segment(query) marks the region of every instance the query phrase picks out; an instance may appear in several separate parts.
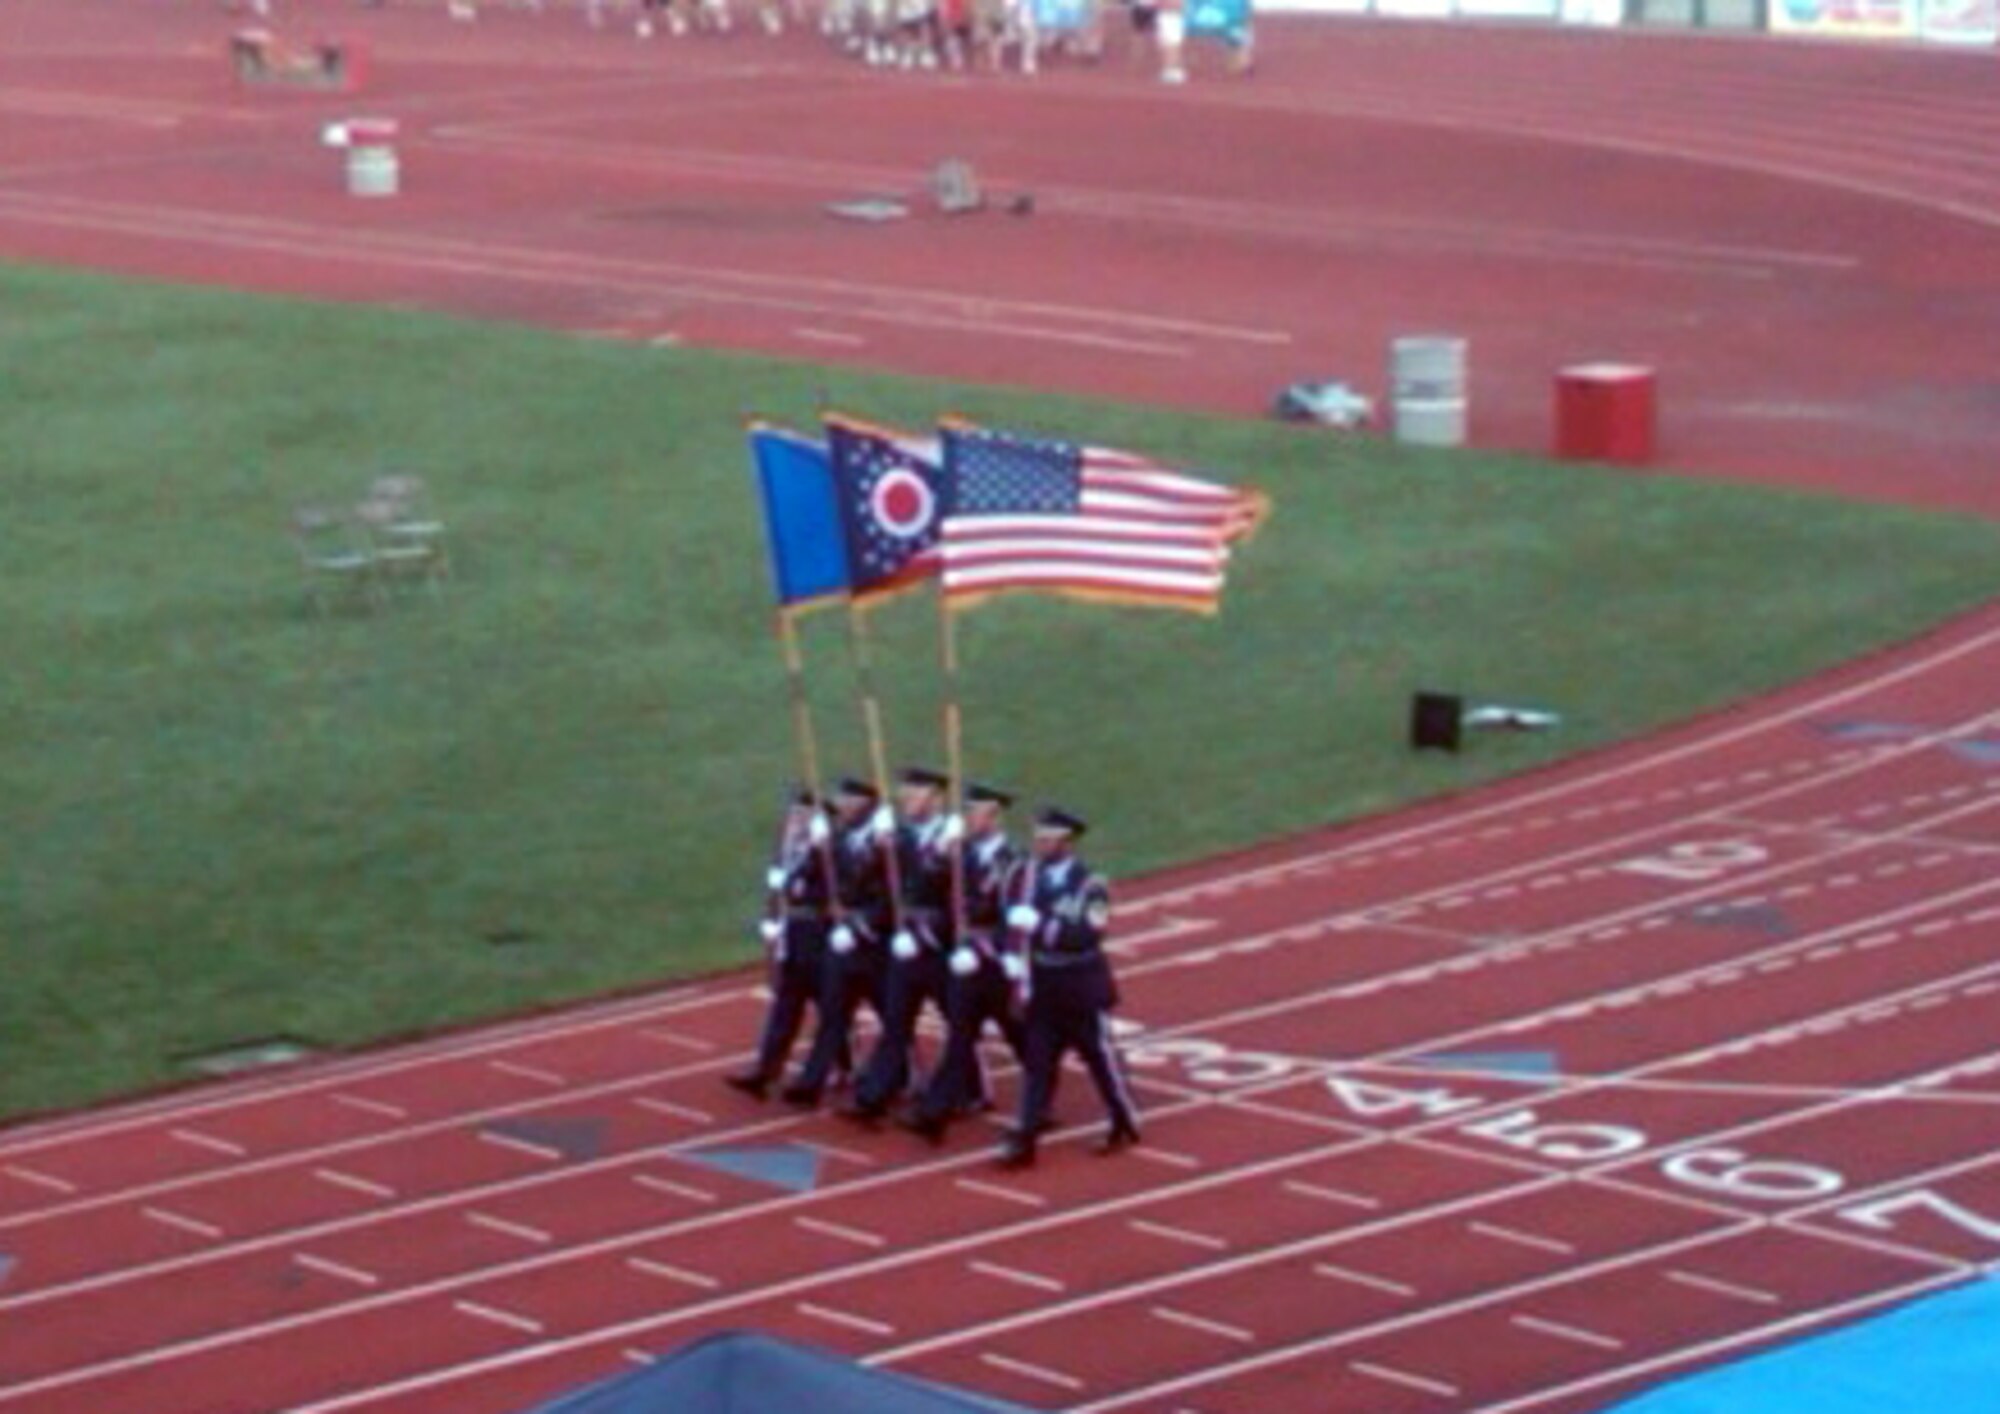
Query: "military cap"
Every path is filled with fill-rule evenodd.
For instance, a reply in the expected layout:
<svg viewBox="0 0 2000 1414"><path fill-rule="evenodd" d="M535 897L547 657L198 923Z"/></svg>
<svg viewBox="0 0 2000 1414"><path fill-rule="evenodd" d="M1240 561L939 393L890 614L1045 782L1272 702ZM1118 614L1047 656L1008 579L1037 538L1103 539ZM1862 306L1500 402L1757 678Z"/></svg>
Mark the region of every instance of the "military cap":
<svg viewBox="0 0 2000 1414"><path fill-rule="evenodd" d="M966 799L973 803L991 803L1003 808L1011 807L1014 801L1013 795L1006 791L983 783L970 783L966 789Z"/></svg>
<svg viewBox="0 0 2000 1414"><path fill-rule="evenodd" d="M1088 823L1079 816L1060 807L1050 805L1042 808L1035 817L1035 825L1038 830L1059 831L1080 837L1087 832Z"/></svg>
<svg viewBox="0 0 2000 1414"><path fill-rule="evenodd" d="M922 786L943 789L949 787L949 778L940 772L922 767L908 767L901 773L900 780L905 785Z"/></svg>

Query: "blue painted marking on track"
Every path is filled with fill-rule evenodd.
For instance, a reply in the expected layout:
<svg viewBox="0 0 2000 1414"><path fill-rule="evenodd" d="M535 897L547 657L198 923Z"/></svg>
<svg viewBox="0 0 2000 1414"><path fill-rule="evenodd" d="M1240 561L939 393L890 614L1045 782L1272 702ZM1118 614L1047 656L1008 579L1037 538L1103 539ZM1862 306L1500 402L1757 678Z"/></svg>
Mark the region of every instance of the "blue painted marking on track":
<svg viewBox="0 0 2000 1414"><path fill-rule="evenodd" d="M1551 1081L1560 1077L1559 1061L1555 1053L1547 1050L1522 1050L1486 1052L1439 1053L1417 1057L1410 1063L1422 1067L1497 1074L1517 1078Z"/></svg>
<svg viewBox="0 0 2000 1414"><path fill-rule="evenodd" d="M1912 1302L1856 1325L1803 1339L1733 1363L1676 1380L1613 1407L1614 1414L1867 1414L2000 1414L2000 1280L1988 1277Z"/></svg>
<svg viewBox="0 0 2000 1414"><path fill-rule="evenodd" d="M795 1144L676 1151L677 1158L791 1191L809 1191L817 1186L819 1158L817 1151Z"/></svg>
<svg viewBox="0 0 2000 1414"><path fill-rule="evenodd" d="M5 1285L16 1263L12 1257L0 1252L0 1287Z"/></svg>
<svg viewBox="0 0 2000 1414"><path fill-rule="evenodd" d="M2000 766L2000 739L1971 739L1950 743L1947 749L1962 758L1980 766Z"/></svg>
<svg viewBox="0 0 2000 1414"><path fill-rule="evenodd" d="M497 1120L483 1126L484 1132L554 1150L570 1161L593 1159L604 1153L606 1121L595 1118L523 1118Z"/></svg>
<svg viewBox="0 0 2000 1414"><path fill-rule="evenodd" d="M1855 741L1894 739L1907 739L1921 734L1922 729L1908 724L1891 722L1866 720L1840 720L1815 723L1812 728L1822 735L1836 740Z"/></svg>

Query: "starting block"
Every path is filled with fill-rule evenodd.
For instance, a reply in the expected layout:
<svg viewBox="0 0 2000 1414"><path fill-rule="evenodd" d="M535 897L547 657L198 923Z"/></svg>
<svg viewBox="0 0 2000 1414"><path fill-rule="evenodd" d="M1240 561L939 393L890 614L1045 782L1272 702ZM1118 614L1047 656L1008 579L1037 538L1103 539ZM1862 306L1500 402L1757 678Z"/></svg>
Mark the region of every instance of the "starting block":
<svg viewBox="0 0 2000 1414"><path fill-rule="evenodd" d="M303 45L290 43L266 28L249 28L237 31L230 39L230 64L236 81L243 86L297 88L350 93L358 91L366 81L369 55L364 43L353 40L323 40Z"/></svg>
<svg viewBox="0 0 2000 1414"><path fill-rule="evenodd" d="M985 197L970 163L959 158L940 163L931 175L931 192L938 209L946 214L962 214L984 209Z"/></svg>

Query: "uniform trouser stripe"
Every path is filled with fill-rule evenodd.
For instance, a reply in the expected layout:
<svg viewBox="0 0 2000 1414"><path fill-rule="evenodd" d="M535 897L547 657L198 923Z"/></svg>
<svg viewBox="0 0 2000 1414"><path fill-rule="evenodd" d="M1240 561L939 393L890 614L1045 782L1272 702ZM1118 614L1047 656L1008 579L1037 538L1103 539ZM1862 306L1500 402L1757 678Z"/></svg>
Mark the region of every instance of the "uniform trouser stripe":
<svg viewBox="0 0 2000 1414"><path fill-rule="evenodd" d="M1127 1083L1120 1058L1111 1037L1108 1014L1100 1010L1096 1016L1094 1056L1090 1062L1097 1083L1113 1113L1113 1121L1133 1129L1137 1128L1138 1110Z"/></svg>

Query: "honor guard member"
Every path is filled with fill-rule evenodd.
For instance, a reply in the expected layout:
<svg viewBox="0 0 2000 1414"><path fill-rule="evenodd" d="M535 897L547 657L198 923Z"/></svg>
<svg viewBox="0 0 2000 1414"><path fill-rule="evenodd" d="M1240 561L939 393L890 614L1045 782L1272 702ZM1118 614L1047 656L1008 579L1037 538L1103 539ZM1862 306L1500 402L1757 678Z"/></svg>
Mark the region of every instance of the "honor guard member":
<svg viewBox="0 0 2000 1414"><path fill-rule="evenodd" d="M819 1023L807 1062L781 1093L786 1102L807 1107L816 1105L836 1065L848 1054L854 1014L864 1000L881 1016L884 973L891 918L890 902L885 880L883 846L893 832L893 816L870 783L853 777L842 780L836 792L837 821L832 838L838 920L831 925L820 980Z"/></svg>
<svg viewBox="0 0 2000 1414"><path fill-rule="evenodd" d="M1082 1056L1108 1112L1110 1126L1097 1151L1110 1154L1140 1140L1135 1110L1112 1041L1108 1013L1117 1005L1117 992L1102 944L1109 919L1109 895L1105 884L1075 852L1075 842L1088 828L1082 819L1062 809L1046 808L1037 815L1032 856L1018 901L1009 907L1005 920L1026 953L1014 959L1014 970L1027 987L1025 1079L1019 1121L1003 1148L1001 1164L1012 1169L1032 1166L1064 1052L1074 1049Z"/></svg>
<svg viewBox="0 0 2000 1414"><path fill-rule="evenodd" d="M882 1010L883 1029L857 1081L852 1101L841 1113L846 1117L870 1123L881 1118L909 1086L916 1025L925 1002L944 1012L948 979L947 956L952 946L952 853L962 835L962 821L941 813L949 778L928 768L908 768L899 777L898 796L901 818L894 831L895 866L893 881L902 890L896 930L891 938Z"/></svg>
<svg viewBox="0 0 2000 1414"><path fill-rule="evenodd" d="M1014 988L1002 965L1007 890L1021 863L1020 853L1004 832L1004 811L1013 804L1008 792L976 783L966 789L965 838L961 846L962 901L959 914L965 928L948 958L951 975L947 990L948 1039L943 1059L931 1074L905 1126L935 1143L942 1142L950 1118L988 1106L985 1079L977 1047L988 1021L997 1024L1018 1059L1026 1054L1023 1024L1013 1004Z"/></svg>
<svg viewBox="0 0 2000 1414"><path fill-rule="evenodd" d="M761 1100L781 1075L802 1027L807 1007L818 1008L832 911L835 874L831 827L815 793L801 788L792 795L773 860L766 874L767 904L759 929L770 963L771 1000L754 1063L749 1069L727 1075L726 1083ZM840 1069L848 1068L845 1057L835 1057Z"/></svg>

